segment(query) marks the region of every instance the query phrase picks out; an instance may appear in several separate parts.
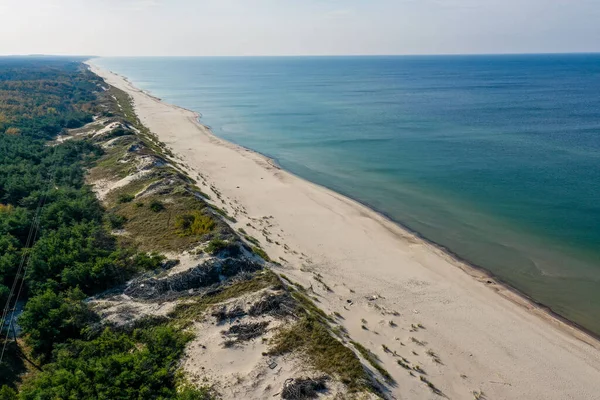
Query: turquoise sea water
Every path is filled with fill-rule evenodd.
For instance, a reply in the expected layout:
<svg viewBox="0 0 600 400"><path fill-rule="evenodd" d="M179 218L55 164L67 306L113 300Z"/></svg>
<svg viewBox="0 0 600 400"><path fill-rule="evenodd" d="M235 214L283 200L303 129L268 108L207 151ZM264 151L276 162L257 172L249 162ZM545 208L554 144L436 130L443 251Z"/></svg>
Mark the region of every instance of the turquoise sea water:
<svg viewBox="0 0 600 400"><path fill-rule="evenodd" d="M203 58L99 58L94 63L128 77L137 86L167 101L203 114L202 122L211 127L216 135L268 155L293 173L359 200L472 263L482 267L558 313L600 334L600 55L562 55L383 57Z"/></svg>

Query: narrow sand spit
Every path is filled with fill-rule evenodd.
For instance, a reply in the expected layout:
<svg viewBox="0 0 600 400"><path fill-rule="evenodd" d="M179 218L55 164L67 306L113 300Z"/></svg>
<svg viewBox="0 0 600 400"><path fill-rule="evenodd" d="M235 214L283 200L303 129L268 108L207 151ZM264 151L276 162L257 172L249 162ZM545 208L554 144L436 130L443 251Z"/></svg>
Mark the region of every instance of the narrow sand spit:
<svg viewBox="0 0 600 400"><path fill-rule="evenodd" d="M397 382L391 395L404 399L437 398L434 394L399 363L426 371L428 379L448 398L459 399L485 398L494 399L600 399L600 345L595 339L553 318L544 311L491 279L415 236L368 208L329 190L301 179L278 168L263 156L220 139L199 123L196 113L166 104L134 87L122 77L91 65L91 69L110 84L131 94L139 118L160 140L167 144L202 189L211 194L217 205L228 210L237 220L236 227L259 239L273 259L282 263L280 272L312 289L326 312L334 313L353 339L373 351Z"/></svg>

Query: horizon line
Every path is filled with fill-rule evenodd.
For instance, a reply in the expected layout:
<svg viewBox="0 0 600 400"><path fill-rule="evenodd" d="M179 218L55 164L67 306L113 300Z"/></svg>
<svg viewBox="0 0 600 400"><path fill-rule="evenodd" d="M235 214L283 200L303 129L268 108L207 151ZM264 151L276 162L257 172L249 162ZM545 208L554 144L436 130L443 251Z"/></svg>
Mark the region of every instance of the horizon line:
<svg viewBox="0 0 600 400"><path fill-rule="evenodd" d="M43 53L21 54L0 54L0 57L70 57L87 58L91 59L96 58L192 58L276 58L339 57L405 57L440 56L490 56L545 55L593 55L600 54L600 50L598 51L551 52L519 52L477 53L416 53L394 54L297 54L299 55L289 54L276 55L270 54L244 55L97 55L65 54L47 54Z"/></svg>

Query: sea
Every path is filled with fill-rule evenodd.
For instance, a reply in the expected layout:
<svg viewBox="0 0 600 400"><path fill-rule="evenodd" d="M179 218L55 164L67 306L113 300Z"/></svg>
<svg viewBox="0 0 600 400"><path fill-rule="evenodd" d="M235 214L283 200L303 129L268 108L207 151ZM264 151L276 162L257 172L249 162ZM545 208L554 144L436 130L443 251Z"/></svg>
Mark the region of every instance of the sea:
<svg viewBox="0 0 600 400"><path fill-rule="evenodd" d="M308 57L272 57L96 58L93 63L125 76L138 87L170 103L196 111L216 135L273 158L283 169L360 201L458 257L493 274L497 278L555 312L600 336L600 54L544 54L532 55Z"/></svg>

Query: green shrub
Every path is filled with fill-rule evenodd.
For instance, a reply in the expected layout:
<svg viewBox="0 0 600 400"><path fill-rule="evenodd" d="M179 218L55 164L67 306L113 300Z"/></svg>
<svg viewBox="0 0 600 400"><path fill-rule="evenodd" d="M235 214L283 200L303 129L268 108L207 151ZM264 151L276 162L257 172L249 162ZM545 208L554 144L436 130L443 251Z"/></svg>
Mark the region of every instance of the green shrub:
<svg viewBox="0 0 600 400"><path fill-rule="evenodd" d="M155 212L159 212L165 209L165 207L162 202L159 202L161 201L155 199L154 201L153 199L149 206L150 209Z"/></svg>
<svg viewBox="0 0 600 400"><path fill-rule="evenodd" d="M56 343L61 343L68 339L79 338L83 329L97 318L88 308L84 301L86 296L80 289L74 289L61 294L57 294L49 290L30 299L27 303L23 313L19 318L19 324L26 335L26 341L36 356L49 357Z"/></svg>
<svg viewBox="0 0 600 400"><path fill-rule="evenodd" d="M7 386L3 386L0 390L0 399L5 400L18 400L18 397L16 392L11 388Z"/></svg>
<svg viewBox="0 0 600 400"><path fill-rule="evenodd" d="M267 253L262 249L258 247L253 247L252 250L255 254L264 259L265 261L270 262L271 260Z"/></svg>
<svg viewBox="0 0 600 400"><path fill-rule="evenodd" d="M161 266L166 259L163 255L156 253L146 254L148 253L138 253L133 257L133 261L137 269L144 270L149 270L147 271L155 270Z"/></svg>
<svg viewBox="0 0 600 400"><path fill-rule="evenodd" d="M212 394L213 391L209 388L202 387L198 389L190 385L186 385L185 387L179 389L178 391L176 400L210 400L214 398Z"/></svg>
<svg viewBox="0 0 600 400"><path fill-rule="evenodd" d="M135 198L135 196L130 194L120 194L118 198L118 202L121 203L128 203L134 200Z"/></svg>
<svg viewBox="0 0 600 400"><path fill-rule="evenodd" d="M205 215L199 211L194 211L192 212L177 216L175 225L179 233L184 236L197 235L203 235L212 231L217 223L209 216Z"/></svg>
<svg viewBox="0 0 600 400"><path fill-rule="evenodd" d="M209 254L213 254L213 255L223 250L229 246L228 242L218 239L214 239L209 242L209 243L205 249L205 251Z"/></svg>
<svg viewBox="0 0 600 400"><path fill-rule="evenodd" d="M60 346L55 353L55 360L21 387L21 400L54 399L76 399L80 400L113 399L179 399L176 388L176 371L178 363L187 342L191 339L190 335L179 332L169 326L160 326L151 328L134 330L133 335L117 333L107 328L103 333L94 339L87 341L79 340ZM181 399L208 399L205 391L195 391L189 389Z"/></svg>
<svg viewBox="0 0 600 400"><path fill-rule="evenodd" d="M127 218L120 215L114 214L108 214L108 220L109 224L112 229L122 229L127 221Z"/></svg>
<svg viewBox="0 0 600 400"><path fill-rule="evenodd" d="M255 238L249 235L243 235L245 236L243 237L251 243L258 247L260 247L261 246L259 241Z"/></svg>
<svg viewBox="0 0 600 400"><path fill-rule="evenodd" d="M116 128L109 133L104 136L102 140L107 141L111 139L124 136L133 134L133 132L132 131L121 128Z"/></svg>

